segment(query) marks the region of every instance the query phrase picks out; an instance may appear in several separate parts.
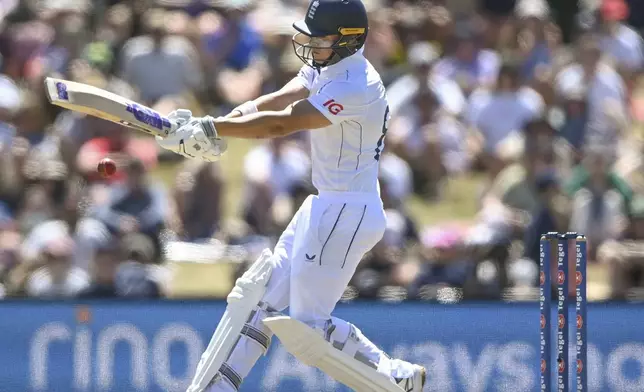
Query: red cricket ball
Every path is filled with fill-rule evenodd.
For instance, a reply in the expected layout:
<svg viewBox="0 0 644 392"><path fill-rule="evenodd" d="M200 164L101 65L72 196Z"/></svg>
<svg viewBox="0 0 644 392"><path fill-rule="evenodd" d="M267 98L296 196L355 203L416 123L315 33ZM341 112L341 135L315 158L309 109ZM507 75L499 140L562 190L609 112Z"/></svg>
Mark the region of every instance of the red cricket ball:
<svg viewBox="0 0 644 392"><path fill-rule="evenodd" d="M99 163L97 169L101 176L105 178L112 176L116 171L116 165L114 161L108 158L103 158Z"/></svg>

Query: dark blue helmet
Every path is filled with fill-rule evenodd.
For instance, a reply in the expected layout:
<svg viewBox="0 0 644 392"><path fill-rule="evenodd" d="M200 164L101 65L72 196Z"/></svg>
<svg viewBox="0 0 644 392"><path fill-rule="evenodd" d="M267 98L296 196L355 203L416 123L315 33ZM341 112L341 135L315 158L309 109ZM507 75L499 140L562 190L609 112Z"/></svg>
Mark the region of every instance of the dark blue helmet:
<svg viewBox="0 0 644 392"><path fill-rule="evenodd" d="M293 45L297 56L306 64L316 68L331 65L343 59L352 55L362 48L366 40L368 31L368 19L366 10L361 0L312 0L307 9L305 19L296 22L292 25L299 33L293 37ZM311 45L309 41L297 40L301 34L309 38L336 35L340 36L332 45L323 47ZM315 48L324 49L332 48L334 53L326 60L322 62L313 60L313 52Z"/></svg>

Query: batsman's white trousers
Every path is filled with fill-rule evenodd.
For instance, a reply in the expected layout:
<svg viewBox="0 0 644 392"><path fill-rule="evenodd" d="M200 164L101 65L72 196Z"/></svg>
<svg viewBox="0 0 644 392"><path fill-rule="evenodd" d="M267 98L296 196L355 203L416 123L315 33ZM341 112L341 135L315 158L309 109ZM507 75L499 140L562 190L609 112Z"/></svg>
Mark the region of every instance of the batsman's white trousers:
<svg viewBox="0 0 644 392"><path fill-rule="evenodd" d="M364 254L372 248L383 236L386 225L386 220L379 194L343 193L324 192L317 196L309 196L300 208L280 238L274 252L277 266L274 270L265 295L265 301L278 309L289 307L290 316L306 323L329 319L333 310L347 286Z"/></svg>
<svg viewBox="0 0 644 392"><path fill-rule="evenodd" d="M379 194L337 192L320 192L318 196L313 195L308 197L294 216L280 238L273 252L274 268L264 296L263 301L279 311L289 308L290 316L322 331L331 318L336 327L331 339L337 341L346 341L350 328L350 323L331 316L332 312L347 286L364 254L373 248L382 237L386 226L386 219ZM360 354L377 369L393 377L409 377L413 371L410 363L391 359L360 333ZM258 345L241 338L227 362L242 378L246 376L262 353ZM258 311L251 322L266 333L271 333L260 321L267 315L262 311ZM229 383L219 382L211 386L209 391L234 391Z"/></svg>

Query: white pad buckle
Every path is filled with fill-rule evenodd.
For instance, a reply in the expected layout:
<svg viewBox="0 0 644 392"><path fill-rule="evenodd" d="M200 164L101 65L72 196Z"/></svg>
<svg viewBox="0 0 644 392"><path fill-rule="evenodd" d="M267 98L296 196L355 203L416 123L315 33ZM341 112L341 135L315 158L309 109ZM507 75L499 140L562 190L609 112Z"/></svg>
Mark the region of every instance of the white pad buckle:
<svg viewBox="0 0 644 392"><path fill-rule="evenodd" d="M264 319L263 323L273 332L288 351L304 364L316 367L331 377L358 392L405 392L402 388L394 384L391 379L364 363L357 360L343 351L337 349L312 328L305 324L288 316L272 316Z"/></svg>
<svg viewBox="0 0 644 392"><path fill-rule="evenodd" d="M238 388L241 381L231 368L224 365L242 333L246 335L250 330L244 326L253 311L259 306L272 272L272 265L270 259L272 255L271 250L265 249L260 256L251 266L236 282L235 286L227 298L228 305L205 351L202 355L192 382L186 392L203 392L208 386L220 373L220 369L233 384Z"/></svg>

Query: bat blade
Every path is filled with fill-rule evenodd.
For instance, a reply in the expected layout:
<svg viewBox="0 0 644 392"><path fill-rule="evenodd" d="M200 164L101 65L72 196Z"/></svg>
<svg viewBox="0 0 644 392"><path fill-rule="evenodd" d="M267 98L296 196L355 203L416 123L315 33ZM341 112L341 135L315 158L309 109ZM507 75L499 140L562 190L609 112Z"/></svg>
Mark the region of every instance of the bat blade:
<svg viewBox="0 0 644 392"><path fill-rule="evenodd" d="M46 77L45 82L45 89L49 103L70 110L93 116L144 132L151 135L164 137L177 128L176 123L150 108L108 91L86 84L56 78Z"/></svg>

